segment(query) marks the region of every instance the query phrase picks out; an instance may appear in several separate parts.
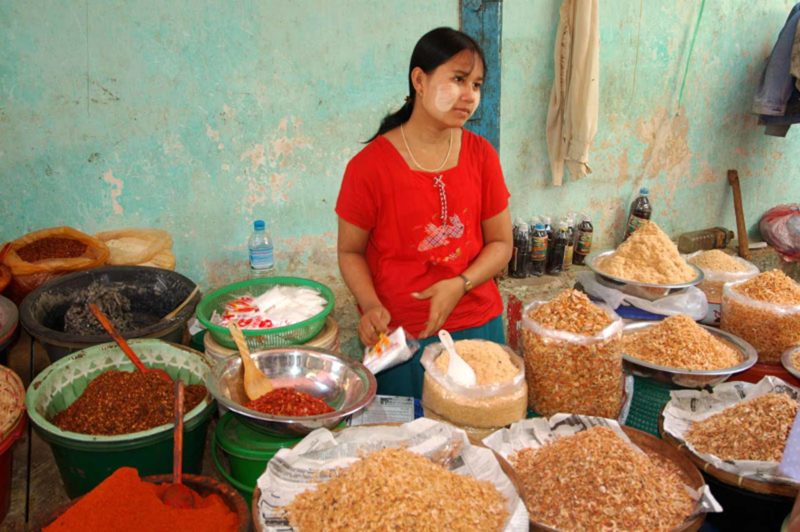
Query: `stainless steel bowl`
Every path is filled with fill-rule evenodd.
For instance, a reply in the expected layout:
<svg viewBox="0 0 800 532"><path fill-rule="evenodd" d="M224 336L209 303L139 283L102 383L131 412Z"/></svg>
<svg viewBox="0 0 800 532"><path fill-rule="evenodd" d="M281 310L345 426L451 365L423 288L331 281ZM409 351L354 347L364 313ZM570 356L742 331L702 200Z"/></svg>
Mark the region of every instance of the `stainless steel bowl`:
<svg viewBox="0 0 800 532"><path fill-rule="evenodd" d="M697 274L695 278L687 282L674 284L661 284L647 283L631 280L624 279L609 275L598 269L597 262L603 258L614 253L614 249L591 255L586 259L586 264L595 274L601 284L616 289L634 296L650 300L656 300L671 294L682 291L691 286L696 285L703 281L704 275L702 270L693 264L687 263Z"/></svg>
<svg viewBox="0 0 800 532"><path fill-rule="evenodd" d="M786 350L782 353L781 360L783 367L792 375L796 378L800 380L800 368L793 365L791 359L794 353L800 350L800 346L796 346Z"/></svg>
<svg viewBox="0 0 800 532"><path fill-rule="evenodd" d="M662 366L639 359L627 353L623 353L624 365L636 375L650 378L688 388L701 388L718 384L726 380L732 375L747 370L757 362L758 356L756 351L749 343L730 333L713 327L698 324L710 333L735 349L741 354L741 360L739 364L729 368L710 370L691 370ZM658 325L661 322L635 322L624 326L623 335Z"/></svg>
<svg viewBox="0 0 800 532"><path fill-rule="evenodd" d="M275 387L290 387L320 398L334 408L335 412L314 416L295 417L291 416L273 416L243 407L247 399L244 391L240 356L218 362L209 374L206 385L218 402L246 422L265 432L280 436L302 436L320 427L333 428L369 404L376 394L377 385L374 375L360 362L339 357L323 350L302 346L289 346L254 352L251 356L257 367L271 379Z"/></svg>

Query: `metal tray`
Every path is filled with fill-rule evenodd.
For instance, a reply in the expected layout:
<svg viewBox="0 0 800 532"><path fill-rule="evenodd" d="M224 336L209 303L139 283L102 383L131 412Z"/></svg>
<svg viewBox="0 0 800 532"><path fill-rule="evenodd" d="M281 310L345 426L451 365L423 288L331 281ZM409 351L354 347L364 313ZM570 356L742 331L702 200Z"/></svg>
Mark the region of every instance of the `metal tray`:
<svg viewBox="0 0 800 532"><path fill-rule="evenodd" d="M742 361L734 367L711 370L690 370L657 365L637 358L624 352L623 357L626 367L636 375L645 377L687 388L702 388L719 384L735 374L746 370L753 366L758 360L757 352L749 343L730 333L713 327L697 324L741 353ZM623 334L655 326L661 322L633 322L624 327Z"/></svg>
<svg viewBox="0 0 800 532"><path fill-rule="evenodd" d="M793 354L799 350L800 350L800 346L796 346L791 348L784 351L781 357L781 361L784 368L792 375L796 378L800 380L800 369L792 364L791 359Z"/></svg>
<svg viewBox="0 0 800 532"><path fill-rule="evenodd" d="M615 277L607 274L598 269L597 265L597 261L605 257L614 253L614 250L608 250L596 254L592 254L586 259L586 264L595 275L601 283L608 287L617 289L628 294L650 300L656 300L671 294L682 291L701 282L704 277L702 270L695 265L687 263L697 274L695 278L687 282L674 284L661 284L647 283Z"/></svg>

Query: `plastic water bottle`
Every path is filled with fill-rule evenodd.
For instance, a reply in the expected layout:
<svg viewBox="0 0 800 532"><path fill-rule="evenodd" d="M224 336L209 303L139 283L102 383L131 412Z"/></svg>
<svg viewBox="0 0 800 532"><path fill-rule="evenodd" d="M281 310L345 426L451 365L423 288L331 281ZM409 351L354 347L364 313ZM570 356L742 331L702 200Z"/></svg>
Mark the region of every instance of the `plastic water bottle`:
<svg viewBox="0 0 800 532"><path fill-rule="evenodd" d="M267 230L264 220L256 220L254 223L254 229L248 241L249 255L249 260L251 277L258 277L270 275L274 269L273 243Z"/></svg>

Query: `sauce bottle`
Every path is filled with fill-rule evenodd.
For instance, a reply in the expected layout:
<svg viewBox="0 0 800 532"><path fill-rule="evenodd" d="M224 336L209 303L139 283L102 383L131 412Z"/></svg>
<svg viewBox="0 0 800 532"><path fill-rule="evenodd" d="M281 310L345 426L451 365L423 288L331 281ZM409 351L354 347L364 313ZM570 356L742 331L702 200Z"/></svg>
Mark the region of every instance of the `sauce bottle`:
<svg viewBox="0 0 800 532"><path fill-rule="evenodd" d="M530 241L528 223L522 222L519 226L514 242L514 245L511 262L513 263L509 266L509 276L516 278L522 278L527 277L530 248Z"/></svg>
<svg viewBox="0 0 800 532"><path fill-rule="evenodd" d="M646 187L642 187L639 192L639 196L631 203L625 234L623 240L627 239L643 222L650 219L652 214L652 207L649 201L649 189Z"/></svg>
<svg viewBox="0 0 800 532"><path fill-rule="evenodd" d="M546 269L546 264L548 245L548 236L543 223L537 223L532 234L531 243L530 268L529 273L535 276L540 276L544 274Z"/></svg>
<svg viewBox="0 0 800 532"><path fill-rule="evenodd" d="M575 218L573 214L569 214L565 219L567 226L567 241L562 266L562 271L568 271L573 262L575 238Z"/></svg>
<svg viewBox="0 0 800 532"><path fill-rule="evenodd" d="M589 217L584 217L577 229L576 243L573 258L573 264L580 265L585 264L585 260L591 251L593 235L593 227Z"/></svg>
<svg viewBox="0 0 800 532"><path fill-rule="evenodd" d="M552 248L548 257L546 270L548 274L557 275L561 273L564 260L564 255L566 250L568 237L568 227L565 221L561 220L554 237L554 242Z"/></svg>

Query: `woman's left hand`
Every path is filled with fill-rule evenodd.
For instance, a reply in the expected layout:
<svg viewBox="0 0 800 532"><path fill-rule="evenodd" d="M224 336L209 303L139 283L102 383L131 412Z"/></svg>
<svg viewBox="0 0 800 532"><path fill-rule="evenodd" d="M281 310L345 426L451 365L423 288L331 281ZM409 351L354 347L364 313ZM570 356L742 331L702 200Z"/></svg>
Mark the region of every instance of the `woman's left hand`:
<svg viewBox="0 0 800 532"><path fill-rule="evenodd" d="M426 327L420 334L420 338L425 338L434 334L441 328L460 299L465 293L463 280L459 277L455 277L436 282L421 292L412 292L412 297L421 300L430 299L430 304L429 317L426 323Z"/></svg>

